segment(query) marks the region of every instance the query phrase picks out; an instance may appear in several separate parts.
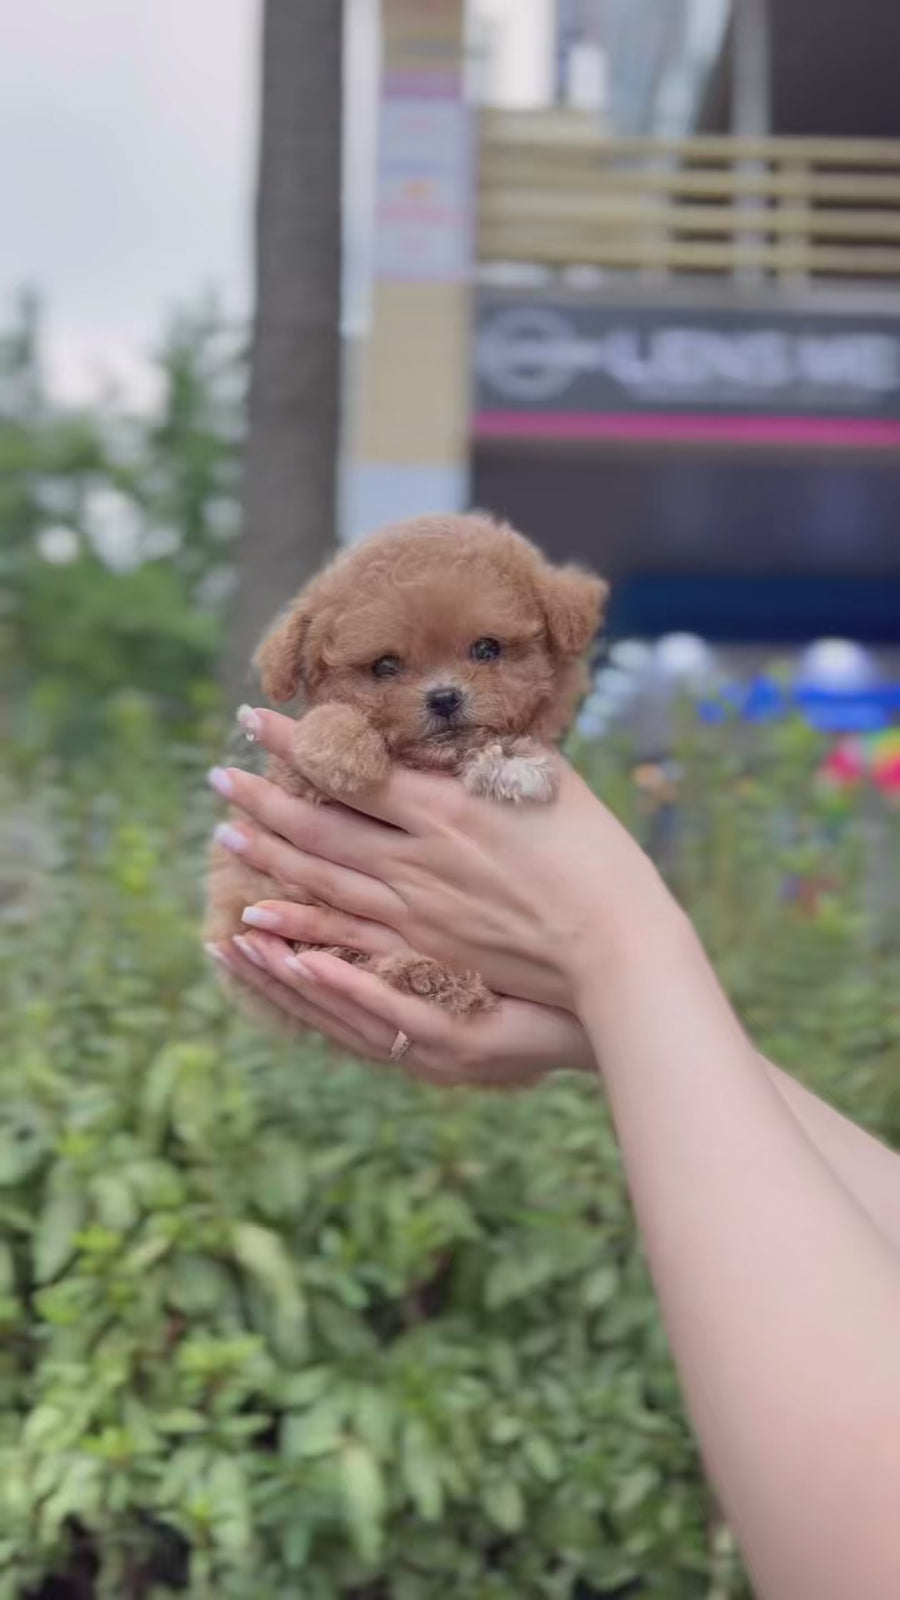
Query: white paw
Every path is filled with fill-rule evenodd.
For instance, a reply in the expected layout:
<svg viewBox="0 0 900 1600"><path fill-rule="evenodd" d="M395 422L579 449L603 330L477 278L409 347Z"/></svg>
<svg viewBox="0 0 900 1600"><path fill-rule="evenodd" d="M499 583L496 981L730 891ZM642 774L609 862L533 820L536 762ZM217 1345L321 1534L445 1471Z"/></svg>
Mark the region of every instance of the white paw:
<svg viewBox="0 0 900 1600"><path fill-rule="evenodd" d="M468 762L463 773L463 783L470 794L507 803L548 803L554 799L557 791L556 773L551 757L542 753L506 756L497 746L479 753Z"/></svg>

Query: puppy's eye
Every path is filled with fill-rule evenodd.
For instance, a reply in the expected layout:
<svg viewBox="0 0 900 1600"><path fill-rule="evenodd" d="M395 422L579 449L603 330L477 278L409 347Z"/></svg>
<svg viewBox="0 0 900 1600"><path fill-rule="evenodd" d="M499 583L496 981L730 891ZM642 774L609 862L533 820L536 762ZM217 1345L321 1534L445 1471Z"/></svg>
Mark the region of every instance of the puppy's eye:
<svg viewBox="0 0 900 1600"><path fill-rule="evenodd" d="M380 679L395 676L401 671L402 663L397 656L388 654L377 659L372 665L372 672L375 677Z"/></svg>
<svg viewBox="0 0 900 1600"><path fill-rule="evenodd" d="M500 656L502 647L497 639L490 637L484 637L475 641L471 647L470 654L473 660L480 662L485 662L495 660Z"/></svg>

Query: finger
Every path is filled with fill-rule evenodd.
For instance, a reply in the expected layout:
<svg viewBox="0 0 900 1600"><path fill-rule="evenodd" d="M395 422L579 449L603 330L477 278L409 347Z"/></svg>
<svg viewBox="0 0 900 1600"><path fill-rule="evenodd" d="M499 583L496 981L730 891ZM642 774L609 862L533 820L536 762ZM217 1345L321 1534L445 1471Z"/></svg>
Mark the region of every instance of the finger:
<svg viewBox="0 0 900 1600"><path fill-rule="evenodd" d="M366 1040L365 1056L382 1062L393 1061L411 1078L439 1086L475 1082L492 1082L492 1076L477 1065L477 1051L471 1062L461 1044L467 1023L458 1018L451 1020L431 1003L397 993L377 977L335 957L316 952L316 974L314 979L305 964L310 951L296 957L280 939L253 933L237 942L254 945L254 959L265 958L273 973L330 1020L323 1030L331 1035L336 1027L350 1031ZM330 987L319 980L320 969L334 975L334 984ZM398 1059L393 1054L398 1040L406 1038L406 1049Z"/></svg>
<svg viewBox="0 0 900 1600"><path fill-rule="evenodd" d="M250 742L258 743L268 752L292 766L293 741L296 719L264 708L255 708L245 704L238 707L237 719Z"/></svg>
<svg viewBox="0 0 900 1600"><path fill-rule="evenodd" d="M387 781L354 799L354 809L397 828L414 833L418 832L441 803L448 784L447 778L412 771L398 765L393 768ZM292 719L266 709L242 706L237 714L244 731L267 750L292 766L293 731L295 724Z"/></svg>
<svg viewBox="0 0 900 1600"><path fill-rule="evenodd" d="M308 979L298 968L292 947L271 934L251 933L244 936L236 936L233 942L253 960L263 960L274 978L328 1015L341 1026L349 1027L366 1041L370 1053L383 1060L388 1058L398 1030L368 1008L360 1007L350 998L324 990L314 992ZM350 965L336 957L340 966Z"/></svg>
<svg viewBox="0 0 900 1600"><path fill-rule="evenodd" d="M248 926L268 931L285 940L320 946L356 950L368 955L392 954L410 948L402 936L383 924L320 905L303 905L286 901L266 900L245 908L241 918Z"/></svg>
<svg viewBox="0 0 900 1600"><path fill-rule="evenodd" d="M387 1025L393 1039L398 1031L406 1034L419 1047L440 1047L445 1044L454 1025L438 1006L421 998L400 993L376 975L321 951L304 951L288 962L297 977L299 991L323 1007L340 1007L340 1014L358 1016L366 1013Z"/></svg>
<svg viewBox="0 0 900 1600"><path fill-rule="evenodd" d="M289 889L297 889L299 897L308 896L322 900L332 907L375 922L388 923L403 909L401 900L388 886L369 876L337 865L313 854L308 854L276 835L242 821L221 823L214 829L214 838L224 848L261 872L275 879Z"/></svg>
<svg viewBox="0 0 900 1600"><path fill-rule="evenodd" d="M333 804L318 805L289 794L278 785L265 778L238 768L212 768L207 779L214 790L267 830L305 851L354 870L368 870L369 864L391 841L393 831L345 807Z"/></svg>
<svg viewBox="0 0 900 1600"><path fill-rule="evenodd" d="M263 997L284 1015L312 1031L323 1035L355 1056L373 1060L373 1048L366 1037L302 997L247 957L232 944L224 946L207 946L208 952L230 975L247 988ZM374 1059L384 1060L382 1052L376 1051Z"/></svg>
<svg viewBox="0 0 900 1600"><path fill-rule="evenodd" d="M400 1033L411 1043L397 1063L409 1077L441 1087L477 1084L487 1086L522 1080L519 1067L499 1073L491 1069L491 1030L496 1026L497 1012L468 1019L450 1017L432 1002L399 993L377 976L322 952L303 952L297 959L306 971L298 975L298 992L313 998L322 1008L335 1006L334 1015L343 1018L376 1017L387 1023L392 1042L387 1056Z"/></svg>

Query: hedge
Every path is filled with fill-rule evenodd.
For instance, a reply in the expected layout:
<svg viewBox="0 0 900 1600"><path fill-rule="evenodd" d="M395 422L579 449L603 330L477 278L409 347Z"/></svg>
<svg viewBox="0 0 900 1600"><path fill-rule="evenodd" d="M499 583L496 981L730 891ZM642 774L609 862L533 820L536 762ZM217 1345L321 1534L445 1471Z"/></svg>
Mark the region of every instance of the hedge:
<svg viewBox="0 0 900 1600"><path fill-rule="evenodd" d="M597 1600L603 1596L722 1600L747 1594L732 1542L710 1500L660 1327L599 1086L565 1073L521 1097L439 1092L337 1058L322 1046L275 1045L225 1006L197 948L197 895L210 808L198 775L205 751L173 746L138 700L116 709L109 757L62 769L47 756L7 793L7 856L0 870L0 956L7 1018L0 1076L0 1600L156 1600L182 1594L197 1600ZM630 823L667 850L673 875L759 1044L889 1137L900 1134L900 1051L895 948L880 921L879 875L862 860L889 859L898 820L868 802L834 820L809 781L819 750L809 734L790 726L728 755L721 730L691 733L676 807L642 806L627 751L582 750L582 766Z"/></svg>

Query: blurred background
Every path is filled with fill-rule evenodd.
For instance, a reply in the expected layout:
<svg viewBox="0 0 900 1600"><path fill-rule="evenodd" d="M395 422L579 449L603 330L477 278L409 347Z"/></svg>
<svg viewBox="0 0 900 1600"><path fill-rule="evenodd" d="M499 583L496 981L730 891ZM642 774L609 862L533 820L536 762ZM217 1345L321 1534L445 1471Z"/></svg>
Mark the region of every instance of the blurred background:
<svg viewBox="0 0 900 1600"><path fill-rule="evenodd" d="M578 558L612 578L613 608L570 754L660 863L699 926L723 980L760 1047L891 1141L900 1137L897 889L900 770L900 113L895 87L900 14L880 0L460 0L159 0L8 3L0 68L0 804L0 965L7 1008L0 1141L0 1600L308 1597L312 1600L598 1600L629 1596L719 1600L748 1593L729 1531L707 1493L647 1284L609 1125L592 1087L563 1074L527 1097L448 1097L262 1037L222 1004L196 948L205 840L214 818L201 773L230 743L233 706L254 694L248 658L273 612L335 548L398 516L478 505L510 518L557 559Z"/></svg>

